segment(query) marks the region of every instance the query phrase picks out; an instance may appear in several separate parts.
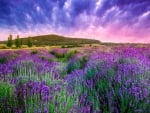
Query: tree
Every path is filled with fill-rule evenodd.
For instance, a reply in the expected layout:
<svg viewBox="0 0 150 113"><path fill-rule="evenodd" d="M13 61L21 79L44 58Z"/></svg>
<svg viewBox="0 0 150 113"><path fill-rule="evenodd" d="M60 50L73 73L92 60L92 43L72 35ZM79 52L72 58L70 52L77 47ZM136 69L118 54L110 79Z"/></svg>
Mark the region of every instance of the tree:
<svg viewBox="0 0 150 113"><path fill-rule="evenodd" d="M29 36L27 43L28 47L32 47L32 45L33 45L31 40Z"/></svg>
<svg viewBox="0 0 150 113"><path fill-rule="evenodd" d="M8 38L7 45L8 47L12 47L13 43L12 36L11 33Z"/></svg>
<svg viewBox="0 0 150 113"><path fill-rule="evenodd" d="M18 34L17 37L15 40L15 44L17 48L21 47L21 44L20 39Z"/></svg>

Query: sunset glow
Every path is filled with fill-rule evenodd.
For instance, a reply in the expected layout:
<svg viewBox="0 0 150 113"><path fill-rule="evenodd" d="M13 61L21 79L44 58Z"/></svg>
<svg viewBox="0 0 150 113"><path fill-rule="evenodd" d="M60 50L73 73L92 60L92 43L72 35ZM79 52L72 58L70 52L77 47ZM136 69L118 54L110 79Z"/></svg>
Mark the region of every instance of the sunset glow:
<svg viewBox="0 0 150 113"><path fill-rule="evenodd" d="M0 0L0 40L6 40L11 33L15 38L17 34L21 37L50 34L55 34L67 36L72 37L77 37L86 38L97 39L104 42L133 42L150 43L150 0L43 0L45 1L39 0Z"/></svg>

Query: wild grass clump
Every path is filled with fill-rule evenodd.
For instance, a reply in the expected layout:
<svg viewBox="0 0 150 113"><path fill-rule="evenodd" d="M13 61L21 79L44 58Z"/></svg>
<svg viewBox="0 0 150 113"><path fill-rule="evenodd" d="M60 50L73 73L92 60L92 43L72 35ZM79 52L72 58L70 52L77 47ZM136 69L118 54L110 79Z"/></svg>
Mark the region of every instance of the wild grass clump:
<svg viewBox="0 0 150 113"><path fill-rule="evenodd" d="M50 55L51 54L55 56L57 57L55 58L63 58L65 55L65 53L61 52L63 53L55 51L50 51Z"/></svg>
<svg viewBox="0 0 150 113"><path fill-rule="evenodd" d="M0 82L0 109L1 113L10 113L14 112L14 108L17 103L16 102L14 98L14 91L13 93L14 89L14 86L8 83L2 82Z"/></svg>
<svg viewBox="0 0 150 113"><path fill-rule="evenodd" d="M66 62L76 54L77 54L77 51L76 50L66 51L68 50L64 51L66 50L62 51L51 51L50 53L55 56L58 60L60 62Z"/></svg>
<svg viewBox="0 0 150 113"><path fill-rule="evenodd" d="M7 58L5 57L0 57L0 64L3 64L7 62Z"/></svg>
<svg viewBox="0 0 150 113"><path fill-rule="evenodd" d="M79 52L76 50L70 50L72 51L68 51L65 55L64 57L66 61L70 60L70 58L71 58L76 54Z"/></svg>
<svg viewBox="0 0 150 113"><path fill-rule="evenodd" d="M83 69L85 67L88 60L88 57L86 56L82 56L81 58L72 60L69 61L67 67L67 73L70 73L74 71L79 69Z"/></svg>

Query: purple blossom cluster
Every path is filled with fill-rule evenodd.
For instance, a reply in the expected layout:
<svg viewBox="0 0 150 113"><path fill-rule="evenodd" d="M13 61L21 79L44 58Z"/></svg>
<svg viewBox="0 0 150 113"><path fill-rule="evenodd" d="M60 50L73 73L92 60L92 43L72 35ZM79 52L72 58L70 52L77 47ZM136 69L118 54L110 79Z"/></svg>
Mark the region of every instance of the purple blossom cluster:
<svg viewBox="0 0 150 113"><path fill-rule="evenodd" d="M59 69L54 68L60 66L60 63L58 62L53 62L48 60L51 59L55 59L55 57L48 52L48 51L43 54L43 52L45 51L41 50L40 50L38 54L32 55L30 51L29 50L23 51L5 52L0 53L0 59L5 58L6 60L6 62L0 64L0 79L4 81L9 79L14 79L14 76L23 76L23 75L27 76L34 75L39 75L36 77L39 77L47 73L51 74L52 76L50 77L55 78L60 78L59 73L58 75ZM44 55L45 59L41 58L42 56L43 55ZM11 55L13 54L14 56Z"/></svg>
<svg viewBox="0 0 150 113"><path fill-rule="evenodd" d="M71 93L73 93L73 95L78 95L78 102L79 100L78 107L79 105L78 110L83 110L83 113L100 112L100 113L107 112L115 113L126 112L136 112L140 109L142 113L150 111L149 107L150 93L150 82L147 82L150 80L149 71L150 73L150 68L149 62L150 64L149 56L148 58L150 49L148 48L126 47L117 47L119 48L114 48L112 52L107 53L103 52L98 52L91 55L89 60L83 70L77 70L67 75L66 80L68 84L67 89ZM76 112L76 109L74 109L74 112Z"/></svg>
<svg viewBox="0 0 150 113"><path fill-rule="evenodd" d="M85 48L75 53L68 55L68 49L56 48L53 50L28 50L8 51L0 52L0 82L6 82L12 85L14 88L13 94L8 96L9 98L13 98L16 103L11 105L15 106L11 110L16 113L32 112L41 113L64 113L80 113L78 112L87 113L107 113L105 112L114 113L148 113L150 110L150 57L150 51L149 47L121 46L117 47L112 47L110 51L103 52L98 48ZM63 59L64 55L68 57L67 61ZM3 112L7 113L7 109ZM0 103L1 106L1 100Z"/></svg>

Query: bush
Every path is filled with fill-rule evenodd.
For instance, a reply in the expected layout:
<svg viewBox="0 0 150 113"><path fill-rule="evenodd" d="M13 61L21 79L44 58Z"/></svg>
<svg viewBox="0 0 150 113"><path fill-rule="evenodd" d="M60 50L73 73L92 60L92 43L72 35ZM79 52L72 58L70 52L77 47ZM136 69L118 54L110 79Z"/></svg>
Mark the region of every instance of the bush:
<svg viewBox="0 0 150 113"><path fill-rule="evenodd" d="M33 50L32 52L31 50L31 55L34 55L38 53L37 50Z"/></svg>
<svg viewBox="0 0 150 113"><path fill-rule="evenodd" d="M9 48L5 46L7 45L0 45L0 49L7 49Z"/></svg>
<svg viewBox="0 0 150 113"><path fill-rule="evenodd" d="M61 48L66 48L66 46L64 45L62 45Z"/></svg>

